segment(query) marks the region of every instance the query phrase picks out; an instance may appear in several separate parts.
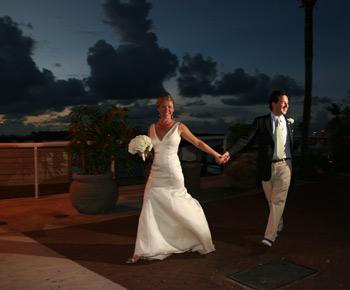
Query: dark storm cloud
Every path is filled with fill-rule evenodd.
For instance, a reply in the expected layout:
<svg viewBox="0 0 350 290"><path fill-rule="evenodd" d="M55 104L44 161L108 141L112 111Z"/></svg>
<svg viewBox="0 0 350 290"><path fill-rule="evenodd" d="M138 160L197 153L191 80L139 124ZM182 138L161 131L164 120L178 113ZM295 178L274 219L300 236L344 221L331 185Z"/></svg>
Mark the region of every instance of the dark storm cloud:
<svg viewBox="0 0 350 290"><path fill-rule="evenodd" d="M8 115L14 115L18 116L25 115L38 115L46 113L50 111L61 112L68 106L88 104L95 104L98 102L93 98L88 97L81 81L76 79L49 81L42 84L29 87L25 98L16 102L10 102L0 105L0 113Z"/></svg>
<svg viewBox="0 0 350 290"><path fill-rule="evenodd" d="M141 102L135 102L131 108L130 106L130 116L132 116L132 119L135 120L141 120L142 122L147 118L153 117L157 119L158 119L159 113L155 104L148 104L144 102L140 101Z"/></svg>
<svg viewBox="0 0 350 290"><path fill-rule="evenodd" d="M137 126L141 128L146 132L147 132L148 126L153 123L156 123L159 119L159 112L158 112L155 104L149 104L144 101L139 101L141 102L136 102L131 108L130 106L129 119L129 123L134 126Z"/></svg>
<svg viewBox="0 0 350 290"><path fill-rule="evenodd" d="M221 96L223 92L220 87L224 86L228 87L231 82L238 84L236 87L232 87L231 96L233 97L221 99L222 103L233 106L244 106L266 104L272 91L279 90L283 90L287 92L291 99L298 99L302 97L304 92L303 87L297 84L295 80L287 76L280 75L276 75L272 77L262 73L258 73L252 76L245 73L243 69L238 69L228 78L223 77L224 81L219 83L217 92L217 96ZM225 91L225 95L229 94L230 90ZM239 85L239 80L242 80L243 84Z"/></svg>
<svg viewBox="0 0 350 290"><path fill-rule="evenodd" d="M104 9L106 16L110 19L103 21L112 27L116 33L116 34L120 36L122 42L138 44L151 41L152 42L156 42L156 37L153 33L149 32L152 26L152 21L147 19L146 19L152 7L151 3L149 3L144 0L129 0L128 3L120 3L123 1L117 0L106 0L106 2L102 5Z"/></svg>
<svg viewBox="0 0 350 290"><path fill-rule="evenodd" d="M193 56L186 54L179 69L180 75L177 80L179 89L181 95L187 97L200 97L204 95L209 95L218 97L229 96L221 100L223 104L234 106L265 104L268 97L274 90L284 90L297 99L303 95L303 89L295 80L288 76L278 75L271 77L265 74L258 72L254 75L250 75L241 68L237 68L232 72L224 73L218 79L217 72L217 64L210 58L205 60L201 54Z"/></svg>
<svg viewBox="0 0 350 290"><path fill-rule="evenodd" d="M152 21L146 19L152 6L148 2L141 0L133 0L126 3L121 3L121 1L107 0L103 6L106 14L109 19L106 23L110 25L121 39L122 44L115 48L110 44L103 40L98 41L94 46L89 49L88 62L91 68L91 75L87 80L87 84L93 93L100 98L106 99L131 100L155 98L166 92L163 86L163 82L174 76L178 65L178 61L177 56L171 53L168 49L160 48L157 42L157 38L155 34L149 31L152 25Z"/></svg>
<svg viewBox="0 0 350 290"><path fill-rule="evenodd" d="M201 54L197 54L192 57L188 53L183 56L181 67L180 65L179 70L180 75L177 80L179 91L182 96L189 97L199 97L203 95L209 95L213 94L213 83L217 76L216 63L209 58L205 60Z"/></svg>
<svg viewBox="0 0 350 290"><path fill-rule="evenodd" d="M185 103L185 106L189 107L196 106L204 106L208 104L202 100L197 100L193 102L189 102Z"/></svg>
<svg viewBox="0 0 350 290"><path fill-rule="evenodd" d="M0 84L2 100L6 102L7 104L23 100L27 94L27 90L30 85L37 85L43 82L44 79L41 73L35 65L31 57L34 44L34 42L31 38L23 36L16 23L14 23L10 17L0 18Z"/></svg>
<svg viewBox="0 0 350 290"><path fill-rule="evenodd" d="M62 111L66 106L77 104L96 102L87 94L81 81L74 79L56 81L50 70L40 71L32 59L32 54L35 42L29 37L23 36L22 31L18 28L18 24L12 21L11 17L4 17L0 19L0 91L1 95L0 114L21 116L22 115L37 115L48 110Z"/></svg>
<svg viewBox="0 0 350 290"><path fill-rule="evenodd" d="M221 79L216 81L215 86L216 86L215 90L215 94L222 96L227 95L225 96L241 94L254 93L254 89L259 81L263 83L267 81L267 78L263 75L259 78L251 76L245 72L242 68L237 68L239 69L235 69L233 73L227 73L223 75Z"/></svg>

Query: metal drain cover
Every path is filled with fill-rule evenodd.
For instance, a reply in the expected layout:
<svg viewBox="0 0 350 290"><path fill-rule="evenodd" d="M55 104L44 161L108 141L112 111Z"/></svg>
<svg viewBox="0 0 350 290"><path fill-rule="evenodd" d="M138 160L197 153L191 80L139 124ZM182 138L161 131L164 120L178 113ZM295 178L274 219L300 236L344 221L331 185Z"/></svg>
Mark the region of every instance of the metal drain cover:
<svg viewBox="0 0 350 290"><path fill-rule="evenodd" d="M265 264L251 268L247 270L227 275L227 278L231 279L239 283L247 286L257 290L273 290L278 289L289 284L297 281L307 277L316 273L318 271L281 259L277 259Z"/></svg>

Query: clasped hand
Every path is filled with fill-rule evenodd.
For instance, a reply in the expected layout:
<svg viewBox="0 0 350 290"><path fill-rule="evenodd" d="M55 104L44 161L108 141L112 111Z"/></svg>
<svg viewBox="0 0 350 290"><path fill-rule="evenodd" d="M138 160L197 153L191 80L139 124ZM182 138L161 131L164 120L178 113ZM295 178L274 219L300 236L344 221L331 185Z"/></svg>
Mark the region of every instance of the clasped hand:
<svg viewBox="0 0 350 290"><path fill-rule="evenodd" d="M217 163L220 165L223 164L227 163L227 162L230 158L230 156L228 152L225 152L225 153L215 158Z"/></svg>

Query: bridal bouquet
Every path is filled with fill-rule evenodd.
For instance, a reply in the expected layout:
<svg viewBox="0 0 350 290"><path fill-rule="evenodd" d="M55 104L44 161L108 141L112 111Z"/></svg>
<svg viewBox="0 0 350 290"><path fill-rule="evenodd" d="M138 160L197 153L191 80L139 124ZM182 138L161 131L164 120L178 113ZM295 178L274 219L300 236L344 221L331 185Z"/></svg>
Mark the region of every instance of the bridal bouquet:
<svg viewBox="0 0 350 290"><path fill-rule="evenodd" d="M144 153L145 151L148 155L152 155L151 152L153 145L151 139L151 138L146 135L138 135L129 142L128 149L129 153L134 154L139 153L137 152L142 152L142 157L143 161L145 161L145 157Z"/></svg>

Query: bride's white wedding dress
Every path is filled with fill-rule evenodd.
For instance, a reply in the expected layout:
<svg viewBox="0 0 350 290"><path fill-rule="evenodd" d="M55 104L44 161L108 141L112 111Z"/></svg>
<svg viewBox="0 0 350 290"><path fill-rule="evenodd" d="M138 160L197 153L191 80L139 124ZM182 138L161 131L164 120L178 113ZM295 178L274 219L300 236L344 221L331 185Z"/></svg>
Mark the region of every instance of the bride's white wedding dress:
<svg viewBox="0 0 350 290"><path fill-rule="evenodd" d="M134 256L146 259L157 259L162 260L174 253L181 253L189 251L197 251L202 254L206 254L215 250L206 218L202 209L198 201L189 194L184 186L184 179L179 159L177 154L179 145L181 138L178 132L179 121L168 132L161 141L159 140L155 128L155 124L151 124L150 133L154 150L154 159L148 181L145 188L142 211L140 215L136 242Z"/></svg>

